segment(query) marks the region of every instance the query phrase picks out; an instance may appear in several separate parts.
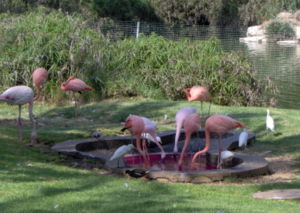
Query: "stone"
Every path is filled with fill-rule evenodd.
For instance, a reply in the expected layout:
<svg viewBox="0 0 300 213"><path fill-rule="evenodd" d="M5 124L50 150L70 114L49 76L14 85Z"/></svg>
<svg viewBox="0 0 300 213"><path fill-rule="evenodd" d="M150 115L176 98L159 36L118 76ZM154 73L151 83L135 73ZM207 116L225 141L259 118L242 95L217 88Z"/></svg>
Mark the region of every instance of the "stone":
<svg viewBox="0 0 300 213"><path fill-rule="evenodd" d="M271 190L262 192L258 192L253 194L252 197L256 199L276 200L300 200L300 189L285 189L281 190Z"/></svg>
<svg viewBox="0 0 300 213"><path fill-rule="evenodd" d="M248 27L247 32L247 37L255 36L256 37L263 36L265 35L265 31L263 27L260 25L254 25L256 26L252 26Z"/></svg>

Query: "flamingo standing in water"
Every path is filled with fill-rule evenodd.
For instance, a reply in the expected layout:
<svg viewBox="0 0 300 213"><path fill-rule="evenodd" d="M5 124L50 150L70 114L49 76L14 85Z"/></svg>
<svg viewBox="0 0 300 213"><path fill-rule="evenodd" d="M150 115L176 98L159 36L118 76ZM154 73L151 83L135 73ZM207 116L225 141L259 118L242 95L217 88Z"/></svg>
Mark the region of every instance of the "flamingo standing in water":
<svg viewBox="0 0 300 213"><path fill-rule="evenodd" d="M198 114L194 113L187 116L184 121L183 124L185 131L185 139L183 148L178 162L178 166L181 167L183 162L183 158L188 146L190 142L191 136L193 132L197 132L200 130L201 126L201 118Z"/></svg>
<svg viewBox="0 0 300 213"><path fill-rule="evenodd" d="M197 157L203 153L205 153L209 150L211 141L211 133L216 133L218 136L218 153L219 151L218 159L218 163L217 168L221 168L221 150L222 152L221 136L225 133L236 128L246 128L246 126L242 123L238 121L237 121L230 117L226 115L222 115L216 114L218 115L213 115L209 117L206 121L205 126L205 148L202 150L195 153L192 159L192 165L193 165Z"/></svg>
<svg viewBox="0 0 300 213"><path fill-rule="evenodd" d="M94 90L94 89L86 84L86 83L79 79L72 76L68 78L68 80L62 83L60 87L62 90L67 91L77 92L81 94L83 90L84 91L87 91ZM74 95L75 104L75 116L76 114L76 110L77 106L75 97L75 93Z"/></svg>
<svg viewBox="0 0 300 213"><path fill-rule="evenodd" d="M146 153L146 150L143 150L141 146L141 134L143 133L145 126L143 119L139 116L133 115L129 115L126 120L124 124L124 129L123 127L121 131L125 131L127 128L136 138L136 148L143 158L144 162L144 167L147 168L150 166L150 163Z"/></svg>
<svg viewBox="0 0 300 213"><path fill-rule="evenodd" d="M178 142L182 127L183 127L183 123L186 117L191 114L195 113L197 109L193 107L183 107L177 112L175 117L176 123L176 130L175 141L173 150L174 154L177 154L178 152Z"/></svg>
<svg viewBox="0 0 300 213"><path fill-rule="evenodd" d="M33 72L32 77L33 85L36 87L37 93L36 97L34 97L34 100L38 100L39 99L41 94L42 88L45 82L47 81L48 77L48 73L46 69L42 68L38 68Z"/></svg>
<svg viewBox="0 0 300 213"><path fill-rule="evenodd" d="M209 101L210 103L208 112L208 116L210 113L210 109L211 105L210 98L210 94L207 88L202 86L198 86L194 86L193 87L184 89L183 91L186 95L189 102L196 101L200 101L201 103L201 110L203 113L203 102L205 101Z"/></svg>
<svg viewBox="0 0 300 213"><path fill-rule="evenodd" d="M26 86L15 86L6 90L1 94L0 95L0 101L3 101L13 105L18 105L19 107L18 127L19 127L19 139L21 143L23 142L22 135L22 130L21 113L22 105L27 104L29 104L29 109L28 107L29 113L29 117L32 124L31 140L31 144L35 144L37 135L36 132L36 122L33 116L33 111L32 113L33 107L34 95L33 91L30 87Z"/></svg>

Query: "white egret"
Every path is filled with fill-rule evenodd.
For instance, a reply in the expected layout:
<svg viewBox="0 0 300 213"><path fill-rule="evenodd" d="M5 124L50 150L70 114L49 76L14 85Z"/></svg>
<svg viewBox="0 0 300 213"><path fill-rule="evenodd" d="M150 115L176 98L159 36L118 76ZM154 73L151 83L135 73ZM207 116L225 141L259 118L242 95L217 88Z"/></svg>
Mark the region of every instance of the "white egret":
<svg viewBox="0 0 300 213"><path fill-rule="evenodd" d="M269 109L267 109L266 124L266 129L271 131L274 132L275 132L275 123L273 118L271 117Z"/></svg>
<svg viewBox="0 0 300 213"><path fill-rule="evenodd" d="M234 156L234 153L230 151L226 150L225 150L221 152L221 158L222 160L227 159Z"/></svg>
<svg viewBox="0 0 300 213"><path fill-rule="evenodd" d="M127 145L123 145L121 146L117 149L116 150L110 158L109 161L116 160L114 159L119 159L124 156L124 155L128 153L135 148L133 145L134 144L129 144Z"/></svg>
<svg viewBox="0 0 300 213"><path fill-rule="evenodd" d="M241 147L246 147L247 145L248 137L248 133L246 128L245 127L241 133L240 133L239 137L239 141L238 146Z"/></svg>

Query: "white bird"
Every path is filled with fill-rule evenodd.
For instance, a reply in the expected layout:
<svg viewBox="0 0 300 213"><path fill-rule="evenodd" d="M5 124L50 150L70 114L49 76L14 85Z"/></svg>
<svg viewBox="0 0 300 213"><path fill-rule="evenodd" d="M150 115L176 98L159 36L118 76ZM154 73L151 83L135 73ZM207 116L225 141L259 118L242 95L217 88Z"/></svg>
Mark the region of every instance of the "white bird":
<svg viewBox="0 0 300 213"><path fill-rule="evenodd" d="M121 146L117 149L115 151L111 157L110 157L109 161L111 161L115 159L118 159L122 157L126 154L128 153L135 148L133 145L134 144L129 144L127 145L123 145Z"/></svg>
<svg viewBox="0 0 300 213"><path fill-rule="evenodd" d="M162 142L160 137L158 136L157 135L155 139L154 140L153 136L148 133L143 133L142 132L141 137L148 140L149 141L153 142L158 141L161 145Z"/></svg>
<svg viewBox="0 0 300 213"><path fill-rule="evenodd" d="M272 130L270 131L275 132L275 123L273 118L271 117L269 109L267 109L266 124L266 129L268 130Z"/></svg>
<svg viewBox="0 0 300 213"><path fill-rule="evenodd" d="M22 143L22 130L21 113L22 105L27 104L29 104L28 110L29 112L29 117L32 124L31 140L31 144L35 144L37 135L36 132L36 122L34 118L32 110L33 110L33 106L34 96L33 90L30 87L26 86L15 86L6 90L1 94L0 95L0 102L3 101L9 103L7 104L18 105L19 107L19 115L18 119L19 133L20 142Z"/></svg>
<svg viewBox="0 0 300 213"><path fill-rule="evenodd" d="M197 109L198 108L190 107L183 107L177 112L175 117L176 123L176 130L175 141L173 151L174 153L178 153L178 142L180 135L181 129L182 129L185 118L191 114L195 113Z"/></svg>
<svg viewBox="0 0 300 213"><path fill-rule="evenodd" d="M230 151L226 150L225 150L221 152L221 159L223 160L231 157L234 156L234 153Z"/></svg>
<svg viewBox="0 0 300 213"><path fill-rule="evenodd" d="M241 147L246 147L247 145L248 137L248 133L246 128L244 128L244 130L240 133L239 138L238 146Z"/></svg>
<svg viewBox="0 0 300 213"><path fill-rule="evenodd" d="M151 141L152 141L158 146L161 151L161 158L164 159L166 155L166 154L163 148L160 144L161 141L159 137L156 132L156 130L157 124L149 119L145 117L141 117L144 123L144 128L142 134L145 133L147 135L151 136ZM144 143L143 145L145 145Z"/></svg>

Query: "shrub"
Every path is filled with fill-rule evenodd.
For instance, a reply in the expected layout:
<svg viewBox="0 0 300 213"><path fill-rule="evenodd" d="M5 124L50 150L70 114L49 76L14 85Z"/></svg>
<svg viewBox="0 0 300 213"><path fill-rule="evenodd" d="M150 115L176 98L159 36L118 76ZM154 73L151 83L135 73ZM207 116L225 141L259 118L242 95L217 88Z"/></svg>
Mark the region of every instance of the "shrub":
<svg viewBox="0 0 300 213"><path fill-rule="evenodd" d="M295 32L292 26L288 23L275 20L276 21L272 21L266 28L266 33L268 37L269 40L274 41L289 39L293 39L295 36Z"/></svg>
<svg viewBox="0 0 300 213"><path fill-rule="evenodd" d="M47 97L52 100L58 100L63 99L63 93L59 92L59 84L64 81L71 75L77 76L85 81L93 87L97 88L100 95L102 90L100 81L94 74L101 70L102 62L102 54L108 44L105 38L100 34L89 28L80 15L66 15L57 11L49 11L44 8L39 8L32 12L18 16L2 15L0 21L0 67L1 73L0 77L1 85L1 89L18 84L31 85L31 73L38 67L45 67L49 72L49 81L46 86Z"/></svg>
<svg viewBox="0 0 300 213"><path fill-rule="evenodd" d="M175 100L185 98L182 90L193 85L202 85L208 87L212 95L213 102L219 104L232 105L230 104L243 105L260 105L258 101L261 97L262 87L256 79L255 74L253 69L245 57L237 53L233 53L229 54L222 51L218 40L214 38L207 41L193 41L187 40L173 41L167 40L162 37L152 34L151 36L142 38L138 40L132 39L116 42L110 54L115 55L110 60L109 67L105 68L110 75L107 79L105 88L108 96L122 95L127 96L134 95L138 95L155 98L165 98Z"/></svg>

